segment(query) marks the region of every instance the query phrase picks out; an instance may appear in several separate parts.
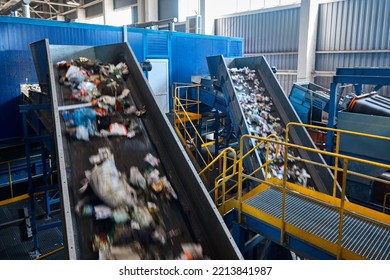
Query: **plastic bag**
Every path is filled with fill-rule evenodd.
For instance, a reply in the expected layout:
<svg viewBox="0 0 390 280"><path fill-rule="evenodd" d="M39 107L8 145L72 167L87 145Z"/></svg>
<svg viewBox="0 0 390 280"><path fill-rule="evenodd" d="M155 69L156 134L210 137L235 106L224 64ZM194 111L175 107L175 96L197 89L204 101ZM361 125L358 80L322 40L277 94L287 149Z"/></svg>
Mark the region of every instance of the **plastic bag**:
<svg viewBox="0 0 390 280"><path fill-rule="evenodd" d="M85 172L87 178L90 182L93 190L96 195L107 205L113 208L124 205L130 206L135 206L137 203L137 196L136 192L127 182L126 177L117 170L113 154L106 148L103 148L105 152L103 162L99 165L95 165L93 169Z"/></svg>

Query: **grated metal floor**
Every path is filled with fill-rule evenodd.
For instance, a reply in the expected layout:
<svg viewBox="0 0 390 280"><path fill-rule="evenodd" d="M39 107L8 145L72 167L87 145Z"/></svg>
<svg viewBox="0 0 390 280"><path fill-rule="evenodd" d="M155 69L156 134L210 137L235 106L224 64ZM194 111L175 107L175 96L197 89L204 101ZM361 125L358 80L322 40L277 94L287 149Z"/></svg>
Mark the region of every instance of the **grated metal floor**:
<svg viewBox="0 0 390 280"><path fill-rule="evenodd" d="M32 254L34 247L34 243L33 238L28 238L26 226L23 216L23 208L26 207L30 214L29 199L2 206L0 206L0 260L31 260L37 257ZM62 247L63 245L62 227L55 227L38 232L39 252L43 255ZM54 210L50 218L45 215L44 206L44 200L41 198L35 198L35 205L37 213L37 223L44 223L61 219L61 212L58 210ZM60 251L44 258L44 259L53 260L61 260L65 259L64 249Z"/></svg>
<svg viewBox="0 0 390 280"><path fill-rule="evenodd" d="M348 213L345 213L343 221L344 225L342 243L343 247L368 259L378 260L386 260L390 259L390 227L383 224L367 220L362 217ZM334 208L303 197L293 193L286 193L286 203L285 218L286 222L291 224L324 239L337 244L339 212ZM281 219L282 191L277 189L270 188L250 198L243 203L275 217Z"/></svg>

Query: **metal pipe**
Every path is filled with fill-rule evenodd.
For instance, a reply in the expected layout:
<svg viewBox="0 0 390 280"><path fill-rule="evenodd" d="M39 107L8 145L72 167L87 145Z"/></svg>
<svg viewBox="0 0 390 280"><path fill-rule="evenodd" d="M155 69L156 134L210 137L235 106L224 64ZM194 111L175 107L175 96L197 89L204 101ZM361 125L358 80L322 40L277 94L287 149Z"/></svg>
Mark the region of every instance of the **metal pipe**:
<svg viewBox="0 0 390 280"><path fill-rule="evenodd" d="M129 27L130 27L144 28L158 25L157 26L165 24L169 24L170 25L170 29L174 29L174 24L172 24L177 22L177 18L175 16L174 18L164 19L165 20L152 21L141 23L137 23L129 25ZM175 30L170 30L173 31Z"/></svg>
<svg viewBox="0 0 390 280"><path fill-rule="evenodd" d="M127 29L127 25L123 25L123 42L128 42Z"/></svg>
<svg viewBox="0 0 390 280"><path fill-rule="evenodd" d="M30 4L31 0L23 0L22 3L22 5L23 17L28 18L30 18Z"/></svg>

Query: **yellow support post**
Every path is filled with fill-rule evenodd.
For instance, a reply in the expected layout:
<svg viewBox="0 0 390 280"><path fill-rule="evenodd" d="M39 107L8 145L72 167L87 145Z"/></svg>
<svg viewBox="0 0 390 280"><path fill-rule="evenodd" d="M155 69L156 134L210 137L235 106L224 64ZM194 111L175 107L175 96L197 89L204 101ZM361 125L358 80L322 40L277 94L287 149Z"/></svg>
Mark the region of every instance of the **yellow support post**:
<svg viewBox="0 0 390 280"><path fill-rule="evenodd" d="M334 175L333 188L333 197L336 197L337 183L338 170L338 166L339 156L338 158L339 153L340 139L340 133L339 135L336 131L336 148L335 152L336 156L334 157L335 163Z"/></svg>
<svg viewBox="0 0 390 280"><path fill-rule="evenodd" d="M280 244L282 245L284 244L285 224L285 214L286 204L285 206L286 200L286 192L287 172L288 152L288 147L286 144L284 154L284 168L283 177L282 196L282 201L281 220L281 229Z"/></svg>
<svg viewBox="0 0 390 280"><path fill-rule="evenodd" d="M342 239L343 227L344 207L345 201L346 187L348 166L349 160L345 158L344 163L343 171L342 186L342 191L340 203L340 216L339 223L338 240L337 255L337 259L341 259L342 247Z"/></svg>

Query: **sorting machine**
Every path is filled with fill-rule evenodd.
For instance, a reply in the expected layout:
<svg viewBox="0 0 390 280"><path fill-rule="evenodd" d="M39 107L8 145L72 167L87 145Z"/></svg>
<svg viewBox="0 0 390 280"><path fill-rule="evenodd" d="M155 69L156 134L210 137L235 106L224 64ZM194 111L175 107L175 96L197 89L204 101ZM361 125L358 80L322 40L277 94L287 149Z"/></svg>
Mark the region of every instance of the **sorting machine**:
<svg viewBox="0 0 390 280"><path fill-rule="evenodd" d="M169 241L171 252L167 253L167 258L177 255L180 248L181 243L193 243L200 244L206 257L213 259L243 259L220 215L210 198L208 193L165 115L159 109L151 89L128 43L98 46L78 46L50 45L47 39L31 44L32 53L41 87L48 92L52 114L53 131L55 138L58 171L63 215L65 247L68 259L94 259L98 257L92 250L91 241L94 229L98 227L97 222L89 217L83 217L76 213L76 207L81 198L79 193L80 183L84 176L84 172L92 167L88 160L90 156L95 155L100 147L109 147L114 155L117 168L122 172L127 172L131 166L145 167L144 157L146 153L151 153L160 159L163 174L168 178L177 194L178 199L168 203L159 201L158 206L167 231L180 233ZM130 91L131 103L138 108L146 108L146 114L136 120L142 132L130 139L122 136L104 137L91 137L88 142L71 139L65 134L65 124L61 114L65 107L70 110L75 104L69 98L70 91L60 84L56 64L60 61L69 61L80 57L87 57L91 59L114 64L124 62L128 65L129 73L126 84Z"/></svg>

